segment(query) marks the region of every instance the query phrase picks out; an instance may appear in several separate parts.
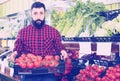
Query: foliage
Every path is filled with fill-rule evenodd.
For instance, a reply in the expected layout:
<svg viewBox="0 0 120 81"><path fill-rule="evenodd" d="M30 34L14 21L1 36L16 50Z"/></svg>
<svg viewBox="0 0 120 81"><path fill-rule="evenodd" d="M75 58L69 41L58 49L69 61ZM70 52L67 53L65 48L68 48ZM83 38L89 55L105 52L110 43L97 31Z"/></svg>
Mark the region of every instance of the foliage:
<svg viewBox="0 0 120 81"><path fill-rule="evenodd" d="M101 3L97 3L91 2L89 0L85 3L80 0L77 0L72 3L75 3L75 5L74 5L70 8L65 11L67 12L60 13L54 10L52 13L51 20L52 18L52 25L61 32L62 35L69 37L71 36L72 37L76 37L81 36L81 34L88 30L88 32L89 36L93 35L97 28L100 27L101 27L101 25L105 20L105 18L100 16L99 16L98 12L105 11L106 11L105 6L105 5Z"/></svg>

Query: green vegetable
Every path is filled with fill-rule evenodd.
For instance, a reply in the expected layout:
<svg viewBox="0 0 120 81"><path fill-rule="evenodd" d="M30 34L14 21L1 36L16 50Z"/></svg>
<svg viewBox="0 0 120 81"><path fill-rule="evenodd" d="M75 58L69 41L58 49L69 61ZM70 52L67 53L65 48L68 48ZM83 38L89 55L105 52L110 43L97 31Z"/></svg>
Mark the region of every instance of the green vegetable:
<svg viewBox="0 0 120 81"><path fill-rule="evenodd" d="M89 2L91 1L89 0L85 3L82 2L82 0L76 0L74 1L75 5L70 8L65 12L63 12L63 14L60 13L54 10L52 13L53 13L51 18L52 20L52 25L61 32L61 34L67 37L79 37L81 33L86 32L84 31L88 30L89 36L94 35L94 33L99 26L100 28L102 24L105 20L105 18L100 16L96 13L103 11L106 11L105 6L104 4L100 3Z"/></svg>

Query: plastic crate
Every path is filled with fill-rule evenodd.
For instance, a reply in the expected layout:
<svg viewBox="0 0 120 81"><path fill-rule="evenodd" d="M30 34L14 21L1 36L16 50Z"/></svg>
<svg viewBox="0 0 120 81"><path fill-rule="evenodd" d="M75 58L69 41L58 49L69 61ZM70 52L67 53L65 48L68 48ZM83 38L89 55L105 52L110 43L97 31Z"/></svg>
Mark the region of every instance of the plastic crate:
<svg viewBox="0 0 120 81"><path fill-rule="evenodd" d="M65 69L65 64L64 60L60 60L59 63L60 64L56 67L46 67L34 68L30 68L32 69L26 68L24 69L17 65L14 65L14 74L17 75L32 75L30 74L34 75L39 74L43 74L56 73L64 73Z"/></svg>

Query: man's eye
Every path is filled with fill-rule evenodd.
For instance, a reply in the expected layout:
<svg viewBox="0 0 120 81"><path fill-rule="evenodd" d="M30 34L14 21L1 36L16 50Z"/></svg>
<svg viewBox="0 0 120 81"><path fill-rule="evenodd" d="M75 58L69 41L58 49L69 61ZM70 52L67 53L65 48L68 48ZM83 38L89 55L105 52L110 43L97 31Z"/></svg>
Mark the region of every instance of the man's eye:
<svg viewBox="0 0 120 81"><path fill-rule="evenodd" d="M40 14L43 14L43 12L40 12Z"/></svg>
<svg viewBox="0 0 120 81"><path fill-rule="evenodd" d="M37 12L35 12L34 15L37 15Z"/></svg>

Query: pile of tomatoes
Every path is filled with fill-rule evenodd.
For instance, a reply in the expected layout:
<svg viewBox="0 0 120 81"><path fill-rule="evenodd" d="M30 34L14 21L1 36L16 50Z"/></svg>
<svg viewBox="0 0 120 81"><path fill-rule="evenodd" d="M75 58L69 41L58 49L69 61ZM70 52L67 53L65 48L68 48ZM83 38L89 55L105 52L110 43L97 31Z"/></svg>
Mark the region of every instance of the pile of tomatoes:
<svg viewBox="0 0 120 81"><path fill-rule="evenodd" d="M108 69L106 71L105 77L104 75L101 79L100 77L98 81L120 81L120 65L117 65L115 66L108 67Z"/></svg>
<svg viewBox="0 0 120 81"><path fill-rule="evenodd" d="M120 81L120 65L113 66L106 68L106 67L97 65L93 65L91 66L86 66L86 69L82 70L81 69L78 75L76 75L76 81ZM105 75L101 77L100 78L101 73L102 73L105 72ZM106 69L105 71L105 67Z"/></svg>
<svg viewBox="0 0 120 81"><path fill-rule="evenodd" d="M105 67L103 66L99 67L98 65L91 65L93 66L90 65L86 66L86 68L82 70L81 69L78 75L76 75L76 81L99 81L97 79L102 72L104 71Z"/></svg>
<svg viewBox="0 0 120 81"><path fill-rule="evenodd" d="M15 61L16 63L16 64L22 68L32 68L45 67L57 67L59 64L60 56L59 55L51 56L53 55L48 55L43 58L42 56L35 56L34 54L28 53L30 54L22 54L18 59L17 57Z"/></svg>

